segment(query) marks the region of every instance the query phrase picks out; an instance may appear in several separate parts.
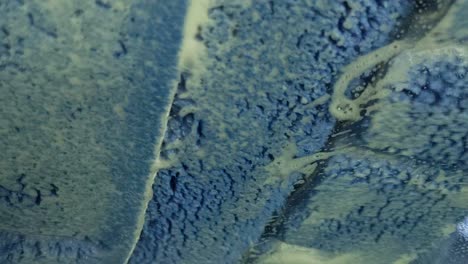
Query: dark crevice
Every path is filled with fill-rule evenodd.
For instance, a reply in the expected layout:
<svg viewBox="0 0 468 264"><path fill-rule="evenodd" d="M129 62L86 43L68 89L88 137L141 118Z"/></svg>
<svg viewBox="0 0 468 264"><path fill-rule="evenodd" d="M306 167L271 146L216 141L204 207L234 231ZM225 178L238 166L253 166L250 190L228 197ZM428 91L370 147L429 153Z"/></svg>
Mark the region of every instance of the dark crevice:
<svg viewBox="0 0 468 264"><path fill-rule="evenodd" d="M177 191L176 190L177 184L177 178L174 176L172 176L170 180L170 187L173 192Z"/></svg>
<svg viewBox="0 0 468 264"><path fill-rule="evenodd" d="M30 13L27 14L29 24L32 26L36 25L35 24L34 18L32 14Z"/></svg>
<svg viewBox="0 0 468 264"><path fill-rule="evenodd" d="M58 192L59 188L55 185L54 184L50 184L50 185L52 188L50 191L51 195L54 196L58 196Z"/></svg>
<svg viewBox="0 0 468 264"><path fill-rule="evenodd" d="M351 7L347 1L345 1L342 3L343 7L344 5L345 11L347 15L351 13L352 8Z"/></svg>
<svg viewBox="0 0 468 264"><path fill-rule="evenodd" d="M85 12L81 9L77 9L76 11L75 9L74 15L76 16L80 16Z"/></svg>
<svg viewBox="0 0 468 264"><path fill-rule="evenodd" d="M120 46L120 51L115 52L114 55L117 58L119 58L127 54L128 52L127 48L125 44L122 40L118 40L119 48Z"/></svg>
<svg viewBox="0 0 468 264"><path fill-rule="evenodd" d="M41 204L42 200L41 192L40 191L36 189L36 191L35 189L36 193L35 204L38 206Z"/></svg>
<svg viewBox="0 0 468 264"><path fill-rule="evenodd" d="M298 38L296 43L296 47L299 48L300 48L302 40L303 40L304 36L304 34L307 34L305 33L303 34L301 34Z"/></svg>
<svg viewBox="0 0 468 264"><path fill-rule="evenodd" d="M271 13L273 16L275 13L275 5L274 1L270 1L268 2Z"/></svg>
<svg viewBox="0 0 468 264"><path fill-rule="evenodd" d="M195 39L198 41L202 42L204 39L202 35L202 27L200 26L197 27L197 32L195 36Z"/></svg>
<svg viewBox="0 0 468 264"><path fill-rule="evenodd" d="M99 7L105 9L110 9L112 7L110 3L107 3L101 0L95 0L95 4Z"/></svg>

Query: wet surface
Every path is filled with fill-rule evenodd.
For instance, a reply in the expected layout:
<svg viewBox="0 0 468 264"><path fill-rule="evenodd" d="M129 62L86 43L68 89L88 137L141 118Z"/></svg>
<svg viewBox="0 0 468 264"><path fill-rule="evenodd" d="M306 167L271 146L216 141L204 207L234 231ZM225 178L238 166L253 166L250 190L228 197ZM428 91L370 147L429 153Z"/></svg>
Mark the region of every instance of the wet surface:
<svg viewBox="0 0 468 264"><path fill-rule="evenodd" d="M468 47L468 1L341 0L337 1L258 0L148 1L105 0L63 2L59 1L8 1L0 4L0 214L0 263L284 263L461 264L467 262L468 164Z"/></svg>
<svg viewBox="0 0 468 264"><path fill-rule="evenodd" d="M460 231L456 231L455 224L466 216L468 200L466 185L468 114L466 102L468 95L465 29L457 25L457 20L465 11L466 2L458 1L446 12L442 7L443 14L434 16L439 21L417 39L411 37L399 39L358 59L346 67L334 88L330 110L340 122L331 147L326 150L335 153L331 158L327 159L311 178L293 192L284 209L267 229L261 242L252 251L246 262L273 263L466 263L466 241ZM268 252L264 257L261 252Z"/></svg>

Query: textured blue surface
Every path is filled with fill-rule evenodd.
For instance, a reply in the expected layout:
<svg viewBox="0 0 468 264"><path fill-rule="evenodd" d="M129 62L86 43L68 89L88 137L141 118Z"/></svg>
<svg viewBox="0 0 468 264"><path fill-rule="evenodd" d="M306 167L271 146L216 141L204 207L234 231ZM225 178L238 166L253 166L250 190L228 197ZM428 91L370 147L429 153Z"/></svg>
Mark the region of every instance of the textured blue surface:
<svg viewBox="0 0 468 264"><path fill-rule="evenodd" d="M220 4L209 12L215 24L201 29L199 38L208 49L208 76L201 78L203 96L184 98L183 93L190 90L190 74L181 77L178 95L174 103L163 148L162 158L176 156L178 160L172 167L159 171L153 188L154 194L148 208L144 229L131 261L133 263L235 263L261 235L273 212L281 207L296 181L305 175L294 173L285 178L270 174L263 168L281 155L285 142L293 142L297 147L297 157L316 152L322 148L333 129L335 121L327 113L327 102L323 105L311 106L311 102L327 93L341 68L355 58L386 43L397 18L408 11L407 1L353 1L352 5L342 1L319 1L311 5L298 1L255 1L248 10L230 3ZM181 109L195 105L197 112L181 115ZM177 139L183 142L182 147L168 148ZM274 67L279 74L272 77L271 72ZM220 130L228 137L220 137ZM201 151L205 158L198 158ZM272 177L276 179L266 184Z"/></svg>
<svg viewBox="0 0 468 264"><path fill-rule="evenodd" d="M386 88L392 90L389 96L380 102L383 107L359 123L348 128L352 131L334 141L335 149L344 149L343 154L335 155L324 164L314 182L304 186L305 190L294 196L296 202L284 217L271 237L291 244L323 250L329 252L363 252L380 254L380 263L390 263L397 260L397 256L417 252L434 251L432 262L424 262L431 258L426 255L414 263L465 263L467 242L455 234L442 242L442 246L433 249L433 244L444 237L443 228L462 220L467 215L466 191L462 191L467 184L466 165L468 149L468 113L466 101L468 97L467 64L461 56L435 55L411 66L403 83L395 83ZM351 146L350 150L343 146Z"/></svg>
<svg viewBox="0 0 468 264"><path fill-rule="evenodd" d="M467 168L468 152L468 64L462 57L456 56L452 58L445 55L440 55L436 53L419 64L411 67L407 83L394 85L405 87L400 91L393 91L387 100L389 107L380 113L376 113L376 116L384 115L388 122L377 129L373 129L363 134L363 144L371 146L374 150L394 155L401 155L437 164L438 166ZM402 113L397 110L403 104L410 105L410 110ZM399 126L395 124L404 121L409 121L405 126Z"/></svg>
<svg viewBox="0 0 468 264"><path fill-rule="evenodd" d="M441 169L434 166L425 165L413 160L397 159L390 157L376 157L372 154L360 157L359 152L355 152L351 155L339 155L328 161L327 167L323 169L322 181L311 192L313 197L304 201L308 206L306 210L290 215L286 223L283 237L286 242L331 251L367 250L375 245L388 243L386 240L395 242L402 254L406 249L420 249L430 246L432 242L441 237L441 233L433 231L449 223L453 223L462 218L466 212L464 208L460 208L451 204L450 196L457 194L462 186L467 185L462 172L449 172L447 179L440 175ZM352 206L345 206L346 211L339 212L339 217L333 217L340 206L339 200L336 207L326 208L321 207L327 198L343 199L342 204L347 204L352 201ZM305 215L313 219L316 213L322 221L315 224L297 223Z"/></svg>
<svg viewBox="0 0 468 264"><path fill-rule="evenodd" d="M152 183L151 167L155 157L155 146L162 137L161 128L167 121L165 116L172 98L173 80L177 78L178 53L180 46L187 4L185 0L169 1L113 1L90 0L86 1L0 1L0 165L0 264L25 264L83 263L90 264L125 263L137 239L140 219L144 209L147 185Z"/></svg>

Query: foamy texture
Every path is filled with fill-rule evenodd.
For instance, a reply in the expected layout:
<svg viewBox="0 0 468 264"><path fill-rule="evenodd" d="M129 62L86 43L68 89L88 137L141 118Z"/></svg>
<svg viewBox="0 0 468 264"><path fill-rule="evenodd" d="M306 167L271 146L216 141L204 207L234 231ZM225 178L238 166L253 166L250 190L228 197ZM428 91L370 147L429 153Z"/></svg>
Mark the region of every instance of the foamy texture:
<svg viewBox="0 0 468 264"><path fill-rule="evenodd" d="M398 40L359 58L345 68L341 76L335 84L332 98L332 102L329 109L330 113L339 120L359 121L362 118L361 111L366 108L362 106L371 101L385 98L389 93L388 89L390 84L401 82L407 79L409 70L413 66L419 64L423 60L435 55L453 56L454 55L465 57L468 52L468 46L459 44L459 40L466 35L466 31L462 28L455 28L456 18L465 7L467 1L458 1L435 27L422 38L415 42L412 40ZM389 63L388 73L380 80L374 84L370 84L359 97L353 100L346 97L345 93L351 81L359 77L360 74L382 62ZM367 114L379 109L380 105L374 105L367 108Z"/></svg>

